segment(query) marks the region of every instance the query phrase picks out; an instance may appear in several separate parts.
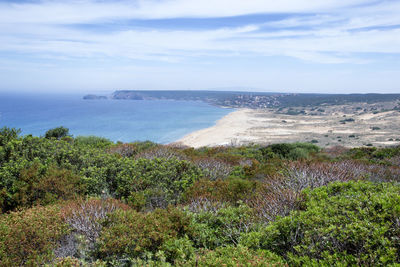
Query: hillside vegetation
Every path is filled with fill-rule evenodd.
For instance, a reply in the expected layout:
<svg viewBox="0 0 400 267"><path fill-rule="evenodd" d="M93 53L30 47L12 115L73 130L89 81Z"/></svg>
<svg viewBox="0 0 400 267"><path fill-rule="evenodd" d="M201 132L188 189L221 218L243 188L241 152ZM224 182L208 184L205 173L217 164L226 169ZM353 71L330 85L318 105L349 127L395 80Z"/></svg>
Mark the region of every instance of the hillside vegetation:
<svg viewBox="0 0 400 267"><path fill-rule="evenodd" d="M19 130L3 127L0 131L0 266L212 266L327 266L334 265L384 266L400 264L400 147L377 148L373 147L346 148L336 147L323 150L311 143L272 144L267 146L251 145L238 147L192 148L159 145L151 142L115 143L100 137L71 137L66 128L61 127L49 130L43 137L21 136Z"/></svg>

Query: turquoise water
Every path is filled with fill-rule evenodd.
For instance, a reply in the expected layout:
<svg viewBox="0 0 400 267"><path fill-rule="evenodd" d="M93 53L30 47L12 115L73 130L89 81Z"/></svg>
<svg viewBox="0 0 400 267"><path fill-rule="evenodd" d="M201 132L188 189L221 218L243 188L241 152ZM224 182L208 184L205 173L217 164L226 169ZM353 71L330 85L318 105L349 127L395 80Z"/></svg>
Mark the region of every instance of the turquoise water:
<svg viewBox="0 0 400 267"><path fill-rule="evenodd" d="M175 141L187 134L194 131L211 126L219 119L234 110L220 108L196 101L144 100L83 100L81 95L24 95L0 94L0 126L20 128L23 134L32 134L36 136L43 136L48 129L60 126L68 127L72 136L87 135L94 135L104 137L114 141L130 142L140 140L149 140L163 144Z"/></svg>

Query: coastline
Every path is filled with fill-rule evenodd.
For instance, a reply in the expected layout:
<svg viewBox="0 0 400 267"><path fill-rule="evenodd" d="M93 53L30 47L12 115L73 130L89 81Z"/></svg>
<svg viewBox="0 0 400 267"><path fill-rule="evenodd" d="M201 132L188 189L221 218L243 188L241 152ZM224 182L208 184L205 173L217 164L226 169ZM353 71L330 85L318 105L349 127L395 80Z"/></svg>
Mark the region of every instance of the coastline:
<svg viewBox="0 0 400 267"><path fill-rule="evenodd" d="M223 117L217 121L215 125L208 128L203 129L190 133L173 143L196 148L207 146L213 146L236 145L241 144L247 141L250 142L252 138L249 134L247 140L244 140L245 132L252 126L249 122L252 114L254 110L244 108L233 111Z"/></svg>
<svg viewBox="0 0 400 267"><path fill-rule="evenodd" d="M251 109L245 108L236 110L219 119L214 126L190 133L171 144L176 145L181 145L196 148L222 146L236 146L252 144L268 145L274 143L288 143L301 142L314 143L321 147L331 147L338 146L351 147L370 146L381 147L399 144L398 132L400 132L400 118L398 111L388 111L376 113L372 111L367 112L363 111L356 113L351 105L342 105L340 106L325 106L326 113L318 115L292 115L277 113L273 110L263 109ZM348 122L344 121L344 117L351 118ZM311 109L306 112L311 113Z"/></svg>

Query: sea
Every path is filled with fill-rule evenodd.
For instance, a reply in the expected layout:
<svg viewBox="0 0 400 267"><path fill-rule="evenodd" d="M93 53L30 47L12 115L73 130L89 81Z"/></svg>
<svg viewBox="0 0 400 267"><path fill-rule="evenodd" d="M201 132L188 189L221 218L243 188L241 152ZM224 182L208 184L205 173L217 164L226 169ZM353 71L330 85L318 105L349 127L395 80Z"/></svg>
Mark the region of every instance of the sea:
<svg viewBox="0 0 400 267"><path fill-rule="evenodd" d="M94 135L107 138L113 141L131 142L148 140L163 144L171 143L194 131L214 125L216 121L234 110L233 109L216 107L200 101L149 100L83 100L83 94L26 94L0 93L0 128L4 126L21 129L23 135L31 134L35 136L44 136L45 132L49 129L61 126L69 128L70 132L74 137Z"/></svg>

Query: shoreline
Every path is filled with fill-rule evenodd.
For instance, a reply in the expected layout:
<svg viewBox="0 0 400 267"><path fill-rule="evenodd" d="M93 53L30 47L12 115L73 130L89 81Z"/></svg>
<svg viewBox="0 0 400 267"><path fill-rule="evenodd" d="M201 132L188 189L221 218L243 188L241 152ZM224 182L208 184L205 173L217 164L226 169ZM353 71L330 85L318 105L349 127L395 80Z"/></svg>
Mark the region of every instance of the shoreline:
<svg viewBox="0 0 400 267"><path fill-rule="evenodd" d="M342 105L340 106L324 106L325 111L320 114L310 115L313 111L309 109L306 114L291 115L279 113L266 109L254 109L244 108L235 110L218 120L213 126L192 132L169 145L181 145L195 148L223 146L236 146L253 144L266 145L277 143L289 143L300 142L313 143L321 147L332 147L336 146L353 147L369 146L382 147L400 144L398 133L400 129L400 117L398 111L391 110L377 113L372 110L368 112L360 111L351 105ZM352 118L346 122L345 118Z"/></svg>
<svg viewBox="0 0 400 267"><path fill-rule="evenodd" d="M213 126L195 131L186 135L178 140L170 144L177 144L197 148L207 146L212 146L237 145L239 141L241 144L244 140L239 140L239 137L244 132L250 127L249 120L252 117L248 114L255 111L251 109L243 108L231 112L220 119ZM250 140L252 138L249 136ZM244 138L242 137L240 139Z"/></svg>

